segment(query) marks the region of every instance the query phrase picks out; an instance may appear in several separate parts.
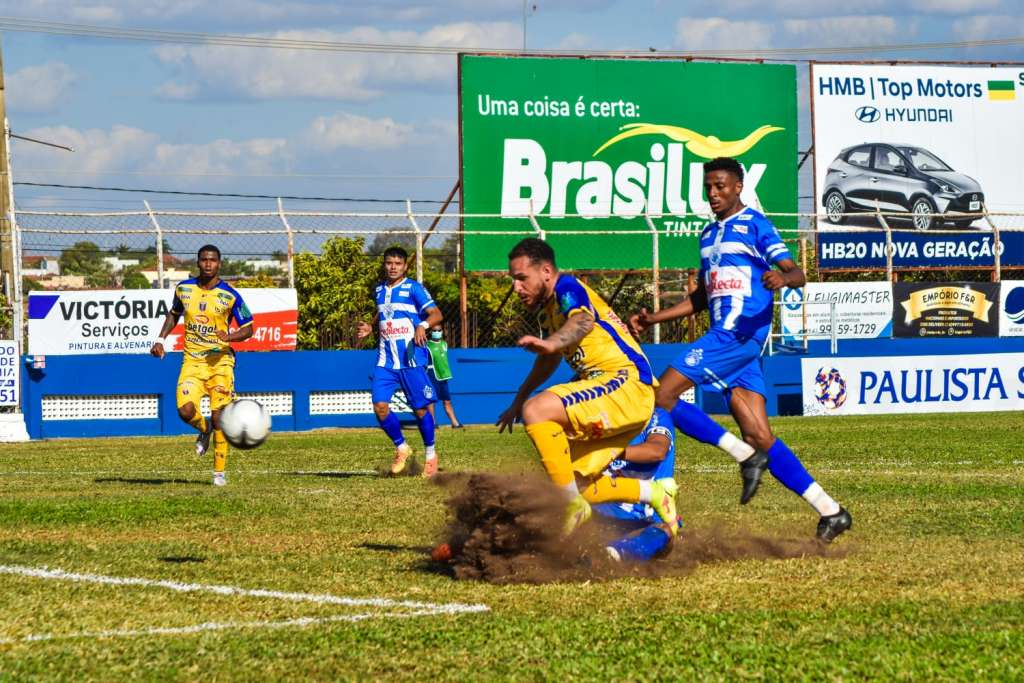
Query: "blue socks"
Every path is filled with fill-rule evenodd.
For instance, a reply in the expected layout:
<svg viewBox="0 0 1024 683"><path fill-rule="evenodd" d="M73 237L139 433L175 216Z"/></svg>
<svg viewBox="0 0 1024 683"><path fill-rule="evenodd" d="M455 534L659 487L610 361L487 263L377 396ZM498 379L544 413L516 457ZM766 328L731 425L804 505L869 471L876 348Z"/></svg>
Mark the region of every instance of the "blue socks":
<svg viewBox="0 0 1024 683"><path fill-rule="evenodd" d="M701 442L714 446L718 446L720 439L728 431L695 405L679 399L671 412L671 416L676 428L686 435Z"/></svg>
<svg viewBox="0 0 1024 683"><path fill-rule="evenodd" d="M814 480L794 453L780 439L776 439L767 452L769 459L768 469L773 476L786 487L798 495L802 496L814 484Z"/></svg>
<svg viewBox="0 0 1024 683"><path fill-rule="evenodd" d="M435 446L435 424L434 419L430 412L426 411L422 417L417 417L417 423L425 447L429 448Z"/></svg>
<svg viewBox="0 0 1024 683"><path fill-rule="evenodd" d="M383 420L378 417L378 423L388 436L394 443L396 447L399 446L405 442L402 432L400 422L393 412L389 412Z"/></svg>
<svg viewBox="0 0 1024 683"><path fill-rule="evenodd" d="M667 532L654 525L650 525L638 534L624 537L607 546L609 553L613 558L621 561L646 562L654 558L671 540Z"/></svg>

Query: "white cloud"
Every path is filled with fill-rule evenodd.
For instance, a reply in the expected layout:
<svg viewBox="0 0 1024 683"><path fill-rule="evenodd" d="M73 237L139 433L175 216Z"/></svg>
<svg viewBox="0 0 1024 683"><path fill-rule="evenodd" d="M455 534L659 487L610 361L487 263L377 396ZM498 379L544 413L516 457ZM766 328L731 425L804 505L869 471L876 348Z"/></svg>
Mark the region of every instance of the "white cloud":
<svg viewBox="0 0 1024 683"><path fill-rule="evenodd" d="M36 128L25 132L25 136L72 147L75 151L71 153L30 143L18 142L13 148L15 169L20 166L31 168L64 168L95 172L104 172L137 168L149 158L159 141L159 136L134 127L117 125L108 130L94 129L81 130L68 126L53 126Z"/></svg>
<svg viewBox="0 0 1024 683"><path fill-rule="evenodd" d="M772 43L773 27L766 22L748 21L736 21L720 17L714 17L697 19L685 17L678 20L676 28L676 45L684 49L700 50L721 49L752 49L770 47Z"/></svg>
<svg viewBox="0 0 1024 683"><path fill-rule="evenodd" d="M310 98L352 101L364 101L380 96L385 85L401 84L416 87L433 86L455 78L455 57L450 55L361 54L269 49L251 49L221 46L163 46L156 49L158 60L176 70L176 77L157 91L162 95L180 98L184 95L195 97L208 94L246 99ZM487 48L514 48L521 39L521 28L513 23L458 23L434 27L424 32L404 31L385 31L372 27L362 27L339 33L325 30L276 32L271 37L293 40Z"/></svg>
<svg viewBox="0 0 1024 683"><path fill-rule="evenodd" d="M966 14L973 12L996 9L1002 5L1001 0L912 0L910 4L912 9L925 13Z"/></svg>
<svg viewBox="0 0 1024 683"><path fill-rule="evenodd" d="M68 64L58 61L52 61L42 64L25 67L8 76L5 83L7 94L7 103L12 110L24 112L45 113L56 111L61 103L67 99L76 80L76 74Z"/></svg>
<svg viewBox="0 0 1024 683"><path fill-rule="evenodd" d="M801 19L791 19L783 22L784 31L791 40L789 45L802 44L812 44L816 46L838 46L878 44L895 38L910 39L916 31L916 22L910 24L898 21L893 16L843 16L827 18Z"/></svg>
<svg viewBox="0 0 1024 683"><path fill-rule="evenodd" d="M394 149L416 141L416 131L412 125L397 123L392 118L373 119L348 113L341 113L333 116L320 116L313 121L303 135L306 144L321 151L332 151L341 148L354 148L367 150L382 149Z"/></svg>
<svg viewBox="0 0 1024 683"><path fill-rule="evenodd" d="M1024 29L1024 18L1019 16L981 15L957 20L952 23L952 34L959 40L981 40L1019 36Z"/></svg>

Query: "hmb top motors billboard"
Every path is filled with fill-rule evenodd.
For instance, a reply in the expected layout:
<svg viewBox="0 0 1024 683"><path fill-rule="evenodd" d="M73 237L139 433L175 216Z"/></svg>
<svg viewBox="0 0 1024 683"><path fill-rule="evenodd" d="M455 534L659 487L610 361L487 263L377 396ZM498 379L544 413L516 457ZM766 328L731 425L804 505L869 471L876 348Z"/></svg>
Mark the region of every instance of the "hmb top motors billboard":
<svg viewBox="0 0 1024 683"><path fill-rule="evenodd" d="M548 236L562 267L580 269L626 269L651 267L652 236L642 214L666 214L655 219L662 267L698 267L696 236L711 215L703 193L701 165L714 156L736 157L747 170L743 201L767 212L795 212L797 204L797 154L796 71L792 65L647 59L516 57L463 54L459 60L462 211L469 214L499 214L502 218L465 218L465 229L470 232L521 232L517 235L465 235L466 270L506 270L508 248L533 229L521 216L540 213L539 228L551 231L635 231L635 235Z"/></svg>

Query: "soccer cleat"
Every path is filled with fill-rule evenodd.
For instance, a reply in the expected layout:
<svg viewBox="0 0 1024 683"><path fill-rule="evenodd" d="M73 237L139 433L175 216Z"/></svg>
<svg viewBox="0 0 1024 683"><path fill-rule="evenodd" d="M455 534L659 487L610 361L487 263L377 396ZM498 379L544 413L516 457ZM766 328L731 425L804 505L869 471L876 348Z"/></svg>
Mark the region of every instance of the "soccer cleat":
<svg viewBox="0 0 1024 683"><path fill-rule="evenodd" d="M213 426L212 419L210 419L207 424L207 431L198 433L195 443L195 451L197 457L202 457L208 451L213 433Z"/></svg>
<svg viewBox="0 0 1024 683"><path fill-rule="evenodd" d="M566 509L566 515L562 533L562 537L568 537L590 518L592 511L589 503L582 495L577 494L569 503Z"/></svg>
<svg viewBox="0 0 1024 683"><path fill-rule="evenodd" d="M678 517L676 507L677 484L671 477L652 481L651 490L651 505L665 524L671 529L673 537L678 527Z"/></svg>
<svg viewBox="0 0 1024 683"><path fill-rule="evenodd" d="M833 515L825 516L820 517L817 527L816 537L824 543L830 543L841 534L852 527L852 517L848 511L844 508L840 507L839 512Z"/></svg>
<svg viewBox="0 0 1024 683"><path fill-rule="evenodd" d="M753 498L757 491L761 481L763 474L768 467L768 457L767 453L758 450L746 460L740 463L740 469L743 485L740 501L740 505L745 505Z"/></svg>
<svg viewBox="0 0 1024 683"><path fill-rule="evenodd" d="M222 487L226 485L226 478L224 472L213 472L213 485L215 486Z"/></svg>
<svg viewBox="0 0 1024 683"><path fill-rule="evenodd" d="M396 447L395 456L390 468L392 474L397 475L401 473L405 470L408 459L412 452L411 448L407 443L403 443Z"/></svg>
<svg viewBox="0 0 1024 683"><path fill-rule="evenodd" d="M438 457L425 459L424 468L421 476L429 479L436 475L438 470Z"/></svg>

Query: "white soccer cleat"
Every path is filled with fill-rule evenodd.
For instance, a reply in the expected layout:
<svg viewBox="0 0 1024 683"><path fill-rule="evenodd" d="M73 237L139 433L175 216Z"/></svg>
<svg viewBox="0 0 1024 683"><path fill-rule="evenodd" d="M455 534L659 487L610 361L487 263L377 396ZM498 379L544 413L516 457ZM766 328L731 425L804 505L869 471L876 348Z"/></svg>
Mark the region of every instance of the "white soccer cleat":
<svg viewBox="0 0 1024 683"><path fill-rule="evenodd" d="M227 485L226 478L224 472L214 472L212 482L214 486L222 487Z"/></svg>

